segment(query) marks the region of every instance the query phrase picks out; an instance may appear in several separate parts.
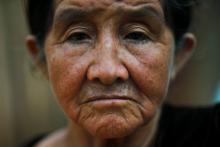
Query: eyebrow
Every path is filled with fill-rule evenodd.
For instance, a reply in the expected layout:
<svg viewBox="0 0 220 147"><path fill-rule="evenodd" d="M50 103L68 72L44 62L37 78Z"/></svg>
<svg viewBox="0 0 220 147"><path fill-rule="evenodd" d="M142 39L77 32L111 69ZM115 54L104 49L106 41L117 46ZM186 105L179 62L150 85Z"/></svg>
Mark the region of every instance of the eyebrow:
<svg viewBox="0 0 220 147"><path fill-rule="evenodd" d="M56 14L55 13L54 21L55 19L55 23L65 22L68 21L73 21L74 19L74 21L85 18L86 17L88 12L82 10L82 9L75 7L68 7L70 8L65 8L61 10Z"/></svg>
<svg viewBox="0 0 220 147"><path fill-rule="evenodd" d="M70 6L72 7L62 8L59 10L58 11L54 18L55 24L58 23L67 23L76 22L80 20L82 20L89 16L92 16L90 15L95 14L101 10L99 9L92 9L84 10L80 8L75 6ZM158 18L156 19L162 23L163 21L164 23L164 18L163 14L151 6L147 5L144 5L133 8L128 8L122 9L124 8L120 8L116 11L122 12L124 13L122 14L130 18L140 18L149 17Z"/></svg>
<svg viewBox="0 0 220 147"><path fill-rule="evenodd" d="M151 17L156 18L160 21L163 22L164 20L164 15L154 8L150 6L146 5L147 6L143 6L139 8L129 11L131 10L127 10L126 13L128 14L125 14L129 17L134 18L138 18Z"/></svg>

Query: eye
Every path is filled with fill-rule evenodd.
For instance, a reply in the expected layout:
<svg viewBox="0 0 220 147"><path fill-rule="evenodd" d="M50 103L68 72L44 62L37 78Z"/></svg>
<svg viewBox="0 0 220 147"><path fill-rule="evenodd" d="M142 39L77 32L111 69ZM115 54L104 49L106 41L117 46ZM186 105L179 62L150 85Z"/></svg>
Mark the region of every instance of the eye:
<svg viewBox="0 0 220 147"><path fill-rule="evenodd" d="M76 33L72 33L67 39L67 41L74 44L89 43L92 39L89 35L84 32L74 32Z"/></svg>
<svg viewBox="0 0 220 147"><path fill-rule="evenodd" d="M145 33L141 32L130 32L132 33L128 33L124 38L125 40L130 42L137 43L147 43L150 39Z"/></svg>

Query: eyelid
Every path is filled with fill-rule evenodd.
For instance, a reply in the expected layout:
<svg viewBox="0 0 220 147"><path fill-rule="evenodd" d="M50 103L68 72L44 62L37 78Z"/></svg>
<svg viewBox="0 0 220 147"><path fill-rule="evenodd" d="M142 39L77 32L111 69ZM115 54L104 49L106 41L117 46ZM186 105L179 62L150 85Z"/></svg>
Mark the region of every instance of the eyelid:
<svg viewBox="0 0 220 147"><path fill-rule="evenodd" d="M94 39L95 38L94 33L95 35L94 31L92 31L91 27L84 25L85 26L81 25L73 25L75 26L70 26L69 28L64 34L61 39L61 41L62 43L66 41L68 38L69 37L75 33L84 33L91 37L91 39Z"/></svg>
<svg viewBox="0 0 220 147"><path fill-rule="evenodd" d="M146 31L147 30L146 27L142 26L144 25L133 23L135 24L129 24L124 27L123 28L122 30L124 33L130 30L131 30L134 31L132 30Z"/></svg>
<svg viewBox="0 0 220 147"><path fill-rule="evenodd" d="M130 33L135 32L140 32L144 34L148 37L150 38L148 39L154 40L153 34L151 33L145 25L136 23L131 23L133 24L129 24L125 26L122 30L122 36L124 37Z"/></svg>

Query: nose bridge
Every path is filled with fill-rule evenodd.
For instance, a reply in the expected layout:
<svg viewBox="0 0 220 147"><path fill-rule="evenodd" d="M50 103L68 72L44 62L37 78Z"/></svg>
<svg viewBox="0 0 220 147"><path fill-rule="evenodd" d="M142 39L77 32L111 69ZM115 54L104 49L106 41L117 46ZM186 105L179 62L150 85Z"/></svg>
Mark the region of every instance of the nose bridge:
<svg viewBox="0 0 220 147"><path fill-rule="evenodd" d="M98 51L98 57L97 59L99 64L104 66L107 67L112 67L112 69L114 69L113 67L116 66L117 58L117 50L116 43L113 38L114 38L112 34L109 34L112 32L105 32L101 38L103 38L99 41L101 42L99 48L97 49Z"/></svg>
<svg viewBox="0 0 220 147"><path fill-rule="evenodd" d="M106 44L107 48L103 47L100 51L98 56L96 64L98 65L95 65L99 68L100 74L104 74L110 76L112 76L113 79L113 75L114 77L117 71L117 65L118 67L120 63L117 58L117 54L115 50L110 48L107 47L109 47L106 42Z"/></svg>
<svg viewBox="0 0 220 147"><path fill-rule="evenodd" d="M120 63L118 60L117 55L117 51L114 43L113 38L109 32L104 33L107 35L101 37L103 38L101 41L100 46L97 50L97 56L95 64L95 69L92 69L97 72L95 76L98 79L102 82L106 84L110 84L111 83L117 79L119 75L117 75L117 67L118 67Z"/></svg>
<svg viewBox="0 0 220 147"><path fill-rule="evenodd" d="M95 50L95 56L93 64L89 67L88 72L88 79L91 80L98 80L103 83L106 84L112 84L115 80L120 79L124 80L128 78L128 73L126 69L121 62L117 56L118 56L118 51L116 50L120 49L115 40L114 37L111 32L105 32L103 30L103 36L100 37L99 42L96 49Z"/></svg>
<svg viewBox="0 0 220 147"><path fill-rule="evenodd" d="M117 67L118 61L117 55L116 38L115 38L112 30L113 30L111 26L113 25L109 24L108 26L106 25L103 26L102 29L99 39L98 48L97 47L98 57L96 63L97 63L101 71L102 69L104 73L105 71L105 74L111 74L111 75L115 74Z"/></svg>

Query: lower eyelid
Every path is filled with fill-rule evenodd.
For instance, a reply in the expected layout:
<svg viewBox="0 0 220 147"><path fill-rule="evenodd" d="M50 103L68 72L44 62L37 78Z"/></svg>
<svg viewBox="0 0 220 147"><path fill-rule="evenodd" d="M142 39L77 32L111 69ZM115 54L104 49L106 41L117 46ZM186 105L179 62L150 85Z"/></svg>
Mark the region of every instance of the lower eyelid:
<svg viewBox="0 0 220 147"><path fill-rule="evenodd" d="M85 44L91 44L93 42L91 40L87 40L79 41L75 41L67 40L66 42L70 44L82 45Z"/></svg>
<svg viewBox="0 0 220 147"><path fill-rule="evenodd" d="M126 44L141 45L146 44L150 42L150 41L145 40L147 41L135 41L129 40L131 41L126 41Z"/></svg>

